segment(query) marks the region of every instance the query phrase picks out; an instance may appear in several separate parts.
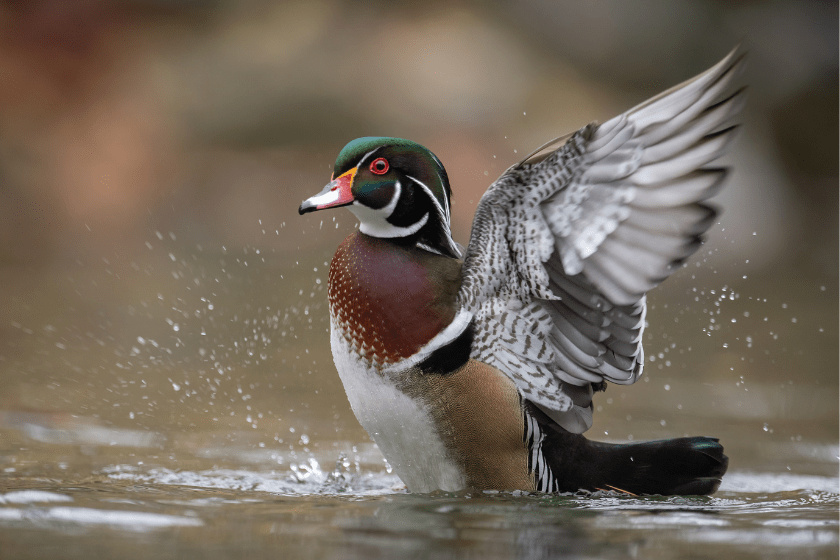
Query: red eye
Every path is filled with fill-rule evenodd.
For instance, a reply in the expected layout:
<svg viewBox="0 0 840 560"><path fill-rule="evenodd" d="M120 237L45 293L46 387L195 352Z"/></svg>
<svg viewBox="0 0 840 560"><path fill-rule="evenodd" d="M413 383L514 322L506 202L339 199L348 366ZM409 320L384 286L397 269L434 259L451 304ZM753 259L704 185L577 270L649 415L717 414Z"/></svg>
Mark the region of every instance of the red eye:
<svg viewBox="0 0 840 560"><path fill-rule="evenodd" d="M388 161L384 158L379 158L375 159L370 166L370 171L375 174L379 175L383 175L388 171L389 167Z"/></svg>

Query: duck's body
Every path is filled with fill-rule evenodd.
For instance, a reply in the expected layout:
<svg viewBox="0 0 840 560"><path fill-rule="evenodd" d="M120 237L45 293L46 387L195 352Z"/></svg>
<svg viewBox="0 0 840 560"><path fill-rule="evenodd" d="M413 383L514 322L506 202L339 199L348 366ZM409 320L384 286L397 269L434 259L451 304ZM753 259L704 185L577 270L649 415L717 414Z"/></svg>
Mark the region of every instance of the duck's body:
<svg viewBox="0 0 840 560"><path fill-rule="evenodd" d="M454 259L434 254L411 245L399 245L357 232L345 239L331 261L329 276L331 343L334 360L354 412L362 425L373 437L400 477L413 490L425 492L437 489L452 490L462 488L466 485L465 475L450 457L436 421L420 387L425 377L415 365L395 366L416 355L453 322L456 315L455 297L460 283L461 263ZM382 371L390 366L395 370Z"/></svg>
<svg viewBox="0 0 840 560"><path fill-rule="evenodd" d="M742 61L731 54L714 69L603 125L586 127L545 158L529 160L509 169L481 198L465 259L449 231L449 184L442 164L430 151L410 141L390 138L364 138L349 143L338 157L332 183L301 206L301 213L345 205L361 219L361 227L341 244L330 265L329 290L332 353L353 411L411 492L469 488L538 491L619 489L634 493L707 494L717 489L728 462L715 438L686 438L634 444L601 444L580 435L592 425L592 395L609 381L629 385L642 374L645 292L658 284L700 245L699 237L710 225L715 211L700 203L719 189L724 172L700 167L721 155L733 129L717 129L741 108L742 92L714 106Z"/></svg>

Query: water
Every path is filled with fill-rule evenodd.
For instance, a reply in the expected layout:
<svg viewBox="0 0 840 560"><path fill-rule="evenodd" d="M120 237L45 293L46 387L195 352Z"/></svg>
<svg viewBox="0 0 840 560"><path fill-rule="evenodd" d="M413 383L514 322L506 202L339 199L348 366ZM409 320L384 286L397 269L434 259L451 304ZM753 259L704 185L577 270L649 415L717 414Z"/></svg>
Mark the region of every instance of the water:
<svg viewBox="0 0 840 560"><path fill-rule="evenodd" d="M214 252L166 245L167 236L158 236L144 257L109 256L107 266L84 261L0 281L12 307L0 311L5 336L0 354L0 558L228 558L232 557L373 558L838 558L838 425L836 283L831 277L799 282L785 270L747 281L731 271L684 270L651 297L645 376L633 387L611 386L597 401L592 439L624 441L695 435L719 436L730 458L730 471L713 497L636 497L605 493L554 496L514 493L408 494L353 417L332 364L328 346L324 264L336 246L332 238L299 261L283 261L250 248Z"/></svg>
<svg viewBox="0 0 840 560"><path fill-rule="evenodd" d="M5 477L0 502L0 538L4 558L73 558L106 557L135 558L227 558L247 555L316 558L764 558L830 558L838 556L838 479L834 477L732 472L714 497L633 497L604 493L552 496L535 494L494 492L420 495L407 494L396 476L362 466L358 471L341 465L324 470L314 458L294 469L260 470L236 469L182 470L113 465L86 476L71 472L60 480L36 476Z"/></svg>

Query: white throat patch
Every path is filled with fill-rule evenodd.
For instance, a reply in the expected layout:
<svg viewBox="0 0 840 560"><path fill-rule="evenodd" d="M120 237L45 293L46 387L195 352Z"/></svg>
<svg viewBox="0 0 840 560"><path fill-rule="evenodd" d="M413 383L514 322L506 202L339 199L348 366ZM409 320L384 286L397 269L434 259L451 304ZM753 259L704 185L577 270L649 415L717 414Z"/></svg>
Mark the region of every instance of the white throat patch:
<svg viewBox="0 0 840 560"><path fill-rule="evenodd" d="M387 218L391 216L399 201L402 189L401 185L398 180L394 185L394 194L391 200L385 207L378 209L370 208L354 201L348 208L360 221L359 231L372 237L385 238L407 237L417 232L427 223L429 216L428 212L417 222L409 226L399 227L388 222Z"/></svg>

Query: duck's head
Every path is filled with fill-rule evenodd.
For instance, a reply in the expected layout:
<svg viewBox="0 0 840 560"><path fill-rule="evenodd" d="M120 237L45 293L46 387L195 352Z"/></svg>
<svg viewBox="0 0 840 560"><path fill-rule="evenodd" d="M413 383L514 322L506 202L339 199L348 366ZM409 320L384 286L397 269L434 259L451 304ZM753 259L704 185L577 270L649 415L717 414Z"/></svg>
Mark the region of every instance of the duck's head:
<svg viewBox="0 0 840 560"><path fill-rule="evenodd" d="M360 232L374 237L405 240L450 257L458 258L460 253L450 233L450 189L446 172L440 161L431 151L413 141L384 137L365 137L351 141L340 152L335 163L331 182L318 194L304 201L299 208L299 214L330 208L345 206L360 220Z"/></svg>

